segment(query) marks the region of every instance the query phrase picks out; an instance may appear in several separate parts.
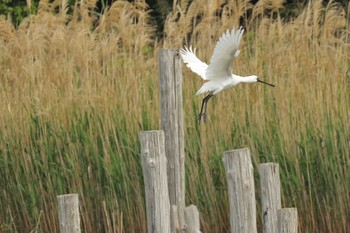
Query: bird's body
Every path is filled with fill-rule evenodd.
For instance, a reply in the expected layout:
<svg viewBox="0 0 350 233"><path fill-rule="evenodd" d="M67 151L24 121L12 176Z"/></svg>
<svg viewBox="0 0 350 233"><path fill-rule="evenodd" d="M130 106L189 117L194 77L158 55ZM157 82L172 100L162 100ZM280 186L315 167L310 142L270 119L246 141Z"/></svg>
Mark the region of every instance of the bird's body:
<svg viewBox="0 0 350 233"><path fill-rule="evenodd" d="M235 86L240 83L247 83L260 82L271 86L275 86L260 80L255 75L244 77L237 75L231 73L233 60L241 53L238 47L244 31L241 26L238 30L232 29L231 31L227 30L220 38L216 45L209 65L201 61L195 54L195 50L193 51L191 47L189 48L186 47L180 50L180 54L184 62L192 71L200 76L205 80L207 80L197 92L196 95L203 94L209 94L203 99L201 109L198 120L199 124L202 116L205 122L206 116L207 103L211 97L228 88ZM202 111L204 106L204 112Z"/></svg>
<svg viewBox="0 0 350 233"><path fill-rule="evenodd" d="M213 96L224 90L235 86L242 82L249 83L256 82L257 77L255 76L251 76L243 77L236 75L232 74L231 77L227 77L219 78L212 80L209 81L203 84L201 88L197 91L196 95L204 94L207 93L212 92Z"/></svg>

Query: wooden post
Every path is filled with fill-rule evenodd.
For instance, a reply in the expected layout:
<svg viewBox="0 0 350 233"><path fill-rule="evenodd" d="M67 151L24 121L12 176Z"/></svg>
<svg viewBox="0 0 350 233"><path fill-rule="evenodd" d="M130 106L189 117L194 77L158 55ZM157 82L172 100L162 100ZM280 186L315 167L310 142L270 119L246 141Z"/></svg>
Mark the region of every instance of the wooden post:
<svg viewBox="0 0 350 233"><path fill-rule="evenodd" d="M60 233L80 233L81 231L80 226L79 205L78 194L68 194L64 195L61 195L57 196L58 202L59 226L60 224Z"/></svg>
<svg viewBox="0 0 350 233"><path fill-rule="evenodd" d="M230 209L230 215L231 233L257 233L256 218L256 208L255 193L253 169L250 156L250 152L248 148L233 150L224 152L224 163L227 177Z"/></svg>
<svg viewBox="0 0 350 233"><path fill-rule="evenodd" d="M280 209L277 211L278 221L278 233L297 233L298 231L298 218L297 209L295 208L282 208L284 209Z"/></svg>
<svg viewBox="0 0 350 233"><path fill-rule="evenodd" d="M281 197L280 186L279 165L276 163L264 163L259 165L260 180L261 196L263 224L263 233L277 233L277 210L281 208Z"/></svg>
<svg viewBox="0 0 350 233"><path fill-rule="evenodd" d="M167 161L165 156L164 139L164 135L163 131L145 131L140 133L141 153L141 163L143 171L145 190L146 198L146 202L148 230L149 233L170 233L170 209L167 179Z"/></svg>
<svg viewBox="0 0 350 233"><path fill-rule="evenodd" d="M195 205L191 205L187 207L185 207L184 215L185 221L185 232L188 233L200 233L200 226L199 213L197 208Z"/></svg>
<svg viewBox="0 0 350 233"><path fill-rule="evenodd" d="M184 227L185 188L184 147L183 113L182 110L182 78L181 61L177 50L173 49L160 49L158 56L159 76L161 123L161 129L164 130L165 140L165 149L168 162L167 168L168 176L168 182L170 205L176 205L177 207L178 221L181 229L172 229L172 232L179 231Z"/></svg>

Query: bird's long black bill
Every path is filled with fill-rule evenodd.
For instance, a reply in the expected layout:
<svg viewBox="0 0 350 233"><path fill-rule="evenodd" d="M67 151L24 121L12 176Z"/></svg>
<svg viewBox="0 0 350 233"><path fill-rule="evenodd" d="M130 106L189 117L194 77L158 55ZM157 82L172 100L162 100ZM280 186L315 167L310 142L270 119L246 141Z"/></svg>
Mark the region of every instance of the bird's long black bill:
<svg viewBox="0 0 350 233"><path fill-rule="evenodd" d="M257 82L259 82L270 86L275 87L275 85L268 83L259 79L257 79Z"/></svg>

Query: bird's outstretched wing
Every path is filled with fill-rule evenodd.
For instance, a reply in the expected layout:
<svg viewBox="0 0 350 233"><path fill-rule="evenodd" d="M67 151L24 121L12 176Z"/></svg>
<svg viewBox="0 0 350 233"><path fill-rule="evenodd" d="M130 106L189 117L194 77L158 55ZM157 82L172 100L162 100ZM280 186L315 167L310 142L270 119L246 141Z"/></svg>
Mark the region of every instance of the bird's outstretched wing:
<svg viewBox="0 0 350 233"><path fill-rule="evenodd" d="M240 52L238 49L244 30L241 26L238 30L232 29L231 31L227 30L220 38L216 45L208 67L206 71L205 75L208 80L212 80L218 78L226 77L231 76L232 64L234 58L238 56Z"/></svg>
<svg viewBox="0 0 350 233"><path fill-rule="evenodd" d="M192 47L188 48L185 45L185 48L180 49L180 56L181 56L183 61L187 66L189 68L195 73L202 77L205 80L207 80L205 73L208 66L208 65L200 60L195 54L195 49L193 52Z"/></svg>

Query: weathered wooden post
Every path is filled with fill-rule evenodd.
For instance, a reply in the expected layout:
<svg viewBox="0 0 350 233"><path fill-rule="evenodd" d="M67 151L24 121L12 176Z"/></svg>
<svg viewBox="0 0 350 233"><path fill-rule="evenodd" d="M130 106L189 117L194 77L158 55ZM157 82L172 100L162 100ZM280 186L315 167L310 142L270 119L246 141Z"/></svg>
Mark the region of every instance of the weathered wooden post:
<svg viewBox="0 0 350 233"><path fill-rule="evenodd" d="M200 225L199 216L199 212L196 206L195 205L191 205L187 207L185 207L184 215L185 221L185 232L188 233L200 233Z"/></svg>
<svg viewBox="0 0 350 233"><path fill-rule="evenodd" d="M60 224L60 233L79 233L81 232L80 225L79 204L78 194L68 194L64 195L61 195L57 196L58 202L59 226Z"/></svg>
<svg viewBox="0 0 350 233"><path fill-rule="evenodd" d="M280 209L277 211L278 221L278 233L297 233L298 231L298 218L297 209L295 208L282 208L284 209Z"/></svg>
<svg viewBox="0 0 350 233"><path fill-rule="evenodd" d="M255 191L253 169L250 156L250 152L248 148L233 150L224 152L224 163L227 177L229 197L231 233L257 233L256 218L256 208Z"/></svg>
<svg viewBox="0 0 350 233"><path fill-rule="evenodd" d="M159 77L160 99L161 121L161 129L164 130L165 140L165 149L168 162L167 166L169 195L171 206L176 205L177 215L171 218L177 217L180 229L175 229L174 223L172 227L172 232L179 231L184 228L185 187L184 148L183 112L182 109L182 78L181 61L177 50L173 49L160 49L158 55Z"/></svg>
<svg viewBox="0 0 350 233"><path fill-rule="evenodd" d="M146 199L146 205L148 229L148 233L170 233L170 209L167 178L167 160L165 156L164 137L164 131L145 131L140 133L141 153L141 163L143 171L145 189Z"/></svg>
<svg viewBox="0 0 350 233"><path fill-rule="evenodd" d="M259 165L261 195L263 230L264 233L277 233L277 210L281 208L281 195L280 186L279 165L276 163L264 163Z"/></svg>

